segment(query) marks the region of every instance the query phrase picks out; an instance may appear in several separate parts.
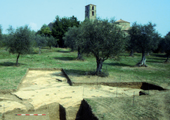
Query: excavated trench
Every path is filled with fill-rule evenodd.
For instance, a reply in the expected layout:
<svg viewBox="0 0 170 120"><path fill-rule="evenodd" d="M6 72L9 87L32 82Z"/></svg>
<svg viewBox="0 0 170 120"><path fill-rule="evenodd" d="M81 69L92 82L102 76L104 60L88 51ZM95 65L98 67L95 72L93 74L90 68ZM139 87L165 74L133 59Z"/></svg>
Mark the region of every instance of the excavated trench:
<svg viewBox="0 0 170 120"><path fill-rule="evenodd" d="M76 120L98 120L98 119L92 111L92 110L89 104L84 100L82 100L81 105L78 112L77 111Z"/></svg>
<svg viewBox="0 0 170 120"><path fill-rule="evenodd" d="M153 90L159 91L168 90L156 85L144 82L125 82L117 83L113 82L111 83L101 82L99 83L98 84L98 85L102 85L114 87L125 88L141 89L144 90L139 92L139 96L142 95L149 95L144 92L146 90L150 90L153 91L151 90L155 91ZM91 107L85 99L82 100L82 101L79 109L76 116L76 120L99 120L99 119L93 112ZM96 84L94 83L73 83L73 87L74 86L89 85L91 85L89 86ZM103 119L105 118L100 117Z"/></svg>
<svg viewBox="0 0 170 120"><path fill-rule="evenodd" d="M100 82L98 83L97 84L97 85L101 85L113 87L124 88L140 89L143 91L139 91L139 96L142 95L149 95L145 92L146 90L149 91L147 90L153 91L157 91L155 92L159 91L168 90L161 87L160 86L145 82ZM76 116L76 120L98 120L98 119L94 113L93 114L92 109L91 107L86 100L83 99L82 101L79 109ZM96 83L73 83L73 86L78 86L85 85L89 86L96 85Z"/></svg>
<svg viewBox="0 0 170 120"><path fill-rule="evenodd" d="M22 109L18 108L11 110L8 111L4 113L3 114L1 119L16 120L22 120L23 118L24 117L24 120L30 120L34 119L35 116L31 116L27 117L27 116L23 116L19 117L20 116L15 116L13 115L18 113L27 114L37 113L35 114L47 113L47 115L46 116L42 116L36 117L36 120L74 120L72 119L81 120L97 120L97 117L92 113L91 108L88 104L83 98L103 97L112 97L113 93L115 93L115 90L111 91L104 91L105 85L110 90L113 88L127 88L122 91L127 91L127 89L138 89L139 95L144 95L145 93L142 91L148 90L154 90L158 91L167 90L159 86L144 82L101 82L97 83L98 86L104 86L102 89L96 89L92 87L96 85L97 84L95 83L73 83L67 75L63 69L61 69L61 71L63 75L67 80L65 81L59 74L57 79L54 75L50 78L54 80L49 83L54 85L50 88L48 84L45 89L40 89L42 88L42 83L37 83L39 82L34 81L30 84L31 83L24 84L24 80L27 79L31 81L32 80L31 75L34 79L34 72L31 73L30 76L27 75L28 71L27 72L19 86L20 87L22 88L23 93L17 93L17 91L21 88L18 88L18 90L7 91L9 92L1 91L0 93L5 95L7 96L2 99L0 97L0 102L3 102L8 101L8 105L11 102L15 100L19 107L24 106ZM39 100L37 96L41 97L41 95L37 93L41 92L35 86L36 85L38 87L45 96L41 98L39 98L43 100L46 96L50 96L51 98L46 100L49 101L53 100L55 102L48 103L44 105L42 105L37 109L35 109L36 104L34 103L38 101ZM29 98L26 96L21 95L23 94L27 94L26 90L32 92L33 90L36 95L32 95L32 97L30 93L31 98L27 99ZM53 98L52 96L57 95L62 98ZM49 69L46 71L54 71L58 69L56 69ZM47 83L47 78L43 80ZM54 93L51 97L50 92ZM3 109L2 105L0 105L0 110L1 108ZM30 71L33 70L37 70L35 69L29 69ZM87 86L82 89L83 85ZM62 97L63 94L67 94L67 97L66 95ZM44 72L47 69L43 69ZM33 82L34 86L31 86ZM44 102L39 101L40 103L39 104ZM36 101L31 101L35 99ZM41 85L39 87L38 84L39 84ZM46 91L49 90L49 93ZM11 93L12 94L7 94L7 93ZM58 81L56 84L56 80ZM54 99L56 99L56 103ZM44 77L48 77L48 74L47 76ZM23 88L26 87L27 89Z"/></svg>
<svg viewBox="0 0 170 120"><path fill-rule="evenodd" d="M109 86L113 87L128 88L138 89L147 90L167 90L157 85L152 84L145 82L100 82L98 83L97 84L97 85L101 85ZM89 85L93 86L91 85L96 85L96 84L97 83L73 83L73 86Z"/></svg>

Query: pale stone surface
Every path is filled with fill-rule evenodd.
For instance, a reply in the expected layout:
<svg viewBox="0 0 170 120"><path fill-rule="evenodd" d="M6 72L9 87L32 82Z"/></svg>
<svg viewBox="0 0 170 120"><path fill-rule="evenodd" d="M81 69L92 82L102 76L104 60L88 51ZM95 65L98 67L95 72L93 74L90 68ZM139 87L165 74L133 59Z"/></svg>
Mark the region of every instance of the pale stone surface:
<svg viewBox="0 0 170 120"><path fill-rule="evenodd" d="M5 104L6 107L4 112L2 108L0 111L1 113L18 108L26 110L26 103L28 104L27 109L29 105L33 106L34 110L38 109L42 106L53 103L57 102L58 103L64 107L66 112L70 112L65 114L67 115L67 118L74 119L75 119L78 108L83 98L106 97L111 97L124 96L122 97L128 96L132 96L135 90L136 95L141 89L120 88L106 86L102 85L87 86L71 86L67 83L66 79L59 70L53 71L52 71L30 70L27 75L20 87L20 89L16 92L11 93L21 99L18 101L14 100L13 102L12 100L8 101L6 97L4 96L0 98L0 99L4 100L0 102L0 106L1 105ZM70 108L74 108L75 111L71 111ZM60 81L56 80L58 79L62 80Z"/></svg>
<svg viewBox="0 0 170 120"><path fill-rule="evenodd" d="M14 110L16 108L20 108L22 110L26 110L26 106L18 102L14 101L10 101L6 100L8 101L2 101L0 102L0 106L3 106L1 107L0 108L0 113L5 113L5 112Z"/></svg>

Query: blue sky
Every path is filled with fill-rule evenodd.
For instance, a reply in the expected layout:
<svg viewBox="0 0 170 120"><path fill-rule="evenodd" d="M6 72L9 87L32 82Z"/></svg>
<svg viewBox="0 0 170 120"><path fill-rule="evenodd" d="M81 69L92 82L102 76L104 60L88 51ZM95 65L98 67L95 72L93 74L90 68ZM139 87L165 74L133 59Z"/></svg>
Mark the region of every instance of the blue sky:
<svg viewBox="0 0 170 120"><path fill-rule="evenodd" d="M136 21L138 23L142 24L146 24L149 22L155 23L157 26L156 25L156 30L163 36L167 34L170 30L170 0L115 0L0 0L0 25L1 25L3 29L3 33L7 33L6 29L11 25L15 28L26 25L26 24L30 26L31 29L36 31L36 30L40 29L43 24L48 24L53 21L54 21L56 16L58 15L61 17L70 17L73 15L78 18L79 21L83 21L85 17L85 6L89 4L95 4L97 7L97 17L99 17L105 19L105 18L109 19L114 17L117 20L122 19L131 23L131 24Z"/></svg>

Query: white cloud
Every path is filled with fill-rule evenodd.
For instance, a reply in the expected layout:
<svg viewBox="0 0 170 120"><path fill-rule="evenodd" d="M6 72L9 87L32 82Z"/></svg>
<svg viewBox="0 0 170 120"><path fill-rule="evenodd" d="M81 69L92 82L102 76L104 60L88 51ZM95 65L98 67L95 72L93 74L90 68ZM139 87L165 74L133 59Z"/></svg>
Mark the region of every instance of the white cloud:
<svg viewBox="0 0 170 120"><path fill-rule="evenodd" d="M29 27L33 30L37 31L38 29L37 24L32 22L30 24L29 22Z"/></svg>

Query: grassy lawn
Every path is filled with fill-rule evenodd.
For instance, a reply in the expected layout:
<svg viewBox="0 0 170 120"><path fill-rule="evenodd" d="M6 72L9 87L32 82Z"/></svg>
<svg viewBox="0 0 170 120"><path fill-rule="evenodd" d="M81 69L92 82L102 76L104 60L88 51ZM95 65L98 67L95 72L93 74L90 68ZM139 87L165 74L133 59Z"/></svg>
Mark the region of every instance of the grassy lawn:
<svg viewBox="0 0 170 120"><path fill-rule="evenodd" d="M38 54L38 50L36 47L34 50L34 54L22 55L20 56L19 61L19 66L17 67L15 66L16 58L17 54L10 54L4 49L6 48L1 48L0 51L0 89L16 89L21 79L25 74L26 70L29 68L63 68L74 81L74 76L81 76L81 77L85 76L85 72L91 71L96 69L96 62L94 57L90 56L91 57L84 56L85 61L81 61L75 60L77 56L77 52L72 52L68 49L55 48L49 49L42 49L42 54ZM103 66L103 70L107 70L109 73L109 77L107 77L107 79L124 82L122 81L141 81L152 82L156 84L166 85L169 86L170 84L170 75L169 73L170 69L170 65L169 63L165 64L164 62L166 58L165 59L164 54L151 54L150 56L146 56L148 68L142 67L135 67L135 64L139 62L141 58L141 54L136 52L134 57L128 57L129 53L124 53L119 57L122 58L118 61L114 61L113 59L109 59L104 62Z"/></svg>

